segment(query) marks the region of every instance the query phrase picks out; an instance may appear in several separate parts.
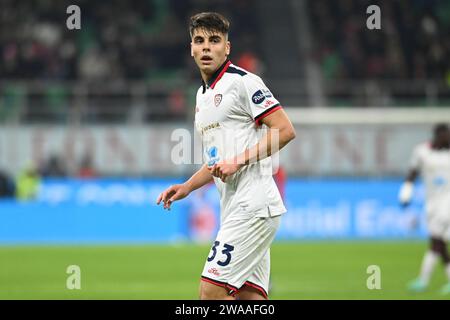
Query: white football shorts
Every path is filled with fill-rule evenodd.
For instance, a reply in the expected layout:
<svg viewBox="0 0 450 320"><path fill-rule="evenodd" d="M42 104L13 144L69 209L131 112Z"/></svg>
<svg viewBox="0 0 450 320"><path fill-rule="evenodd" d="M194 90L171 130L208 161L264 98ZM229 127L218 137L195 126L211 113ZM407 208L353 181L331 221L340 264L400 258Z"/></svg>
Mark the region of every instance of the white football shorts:
<svg viewBox="0 0 450 320"><path fill-rule="evenodd" d="M428 206L427 211L427 226L430 236L446 240L450 239L450 198L448 199L442 199L441 201L435 202Z"/></svg>
<svg viewBox="0 0 450 320"><path fill-rule="evenodd" d="M268 294L270 271L270 247L277 231L279 227L281 216L273 217L254 217L244 220L227 220L222 224L209 254L202 273L202 280L228 289L230 294L234 296L245 285L252 287L260 291L266 299Z"/></svg>

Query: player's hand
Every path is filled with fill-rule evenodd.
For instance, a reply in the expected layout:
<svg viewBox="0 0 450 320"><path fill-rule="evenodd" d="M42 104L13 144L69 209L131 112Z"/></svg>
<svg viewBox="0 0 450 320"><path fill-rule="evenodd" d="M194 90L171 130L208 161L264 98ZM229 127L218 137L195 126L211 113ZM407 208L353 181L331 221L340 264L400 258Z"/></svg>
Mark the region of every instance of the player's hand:
<svg viewBox="0 0 450 320"><path fill-rule="evenodd" d="M227 177L231 176L232 175L238 171L238 170L243 166L234 162L236 161L227 161L223 162L220 162L215 164L211 167L207 167L210 172L212 176L220 178L223 182L226 182Z"/></svg>
<svg viewBox="0 0 450 320"><path fill-rule="evenodd" d="M409 181L405 181L402 185L399 192L398 197L399 202L402 207L405 208L409 206L412 200L413 196L414 185L413 182Z"/></svg>
<svg viewBox="0 0 450 320"><path fill-rule="evenodd" d="M171 186L161 193L157 199L156 204L159 205L162 200L163 204L163 208L169 210L171 205L174 201L180 200L186 197L189 193L189 191L187 187L183 184L176 184L178 185L173 185Z"/></svg>

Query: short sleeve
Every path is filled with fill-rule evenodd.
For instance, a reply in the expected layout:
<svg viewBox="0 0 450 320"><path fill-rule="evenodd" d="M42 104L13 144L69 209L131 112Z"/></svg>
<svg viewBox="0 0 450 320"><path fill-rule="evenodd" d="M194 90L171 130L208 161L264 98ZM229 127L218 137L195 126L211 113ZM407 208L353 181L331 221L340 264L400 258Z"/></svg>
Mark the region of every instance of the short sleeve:
<svg viewBox="0 0 450 320"><path fill-rule="evenodd" d="M273 95L269 89L267 88L262 79L254 75L248 75L243 77L244 95L244 105L247 111L252 117L259 126L261 121L265 117L274 112L282 108L279 102Z"/></svg>

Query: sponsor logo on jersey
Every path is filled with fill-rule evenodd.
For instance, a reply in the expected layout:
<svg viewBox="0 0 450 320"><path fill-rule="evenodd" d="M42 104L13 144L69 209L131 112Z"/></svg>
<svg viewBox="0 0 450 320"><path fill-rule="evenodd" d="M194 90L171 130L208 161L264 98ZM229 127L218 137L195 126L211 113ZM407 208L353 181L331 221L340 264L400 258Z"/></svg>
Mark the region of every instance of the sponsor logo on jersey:
<svg viewBox="0 0 450 320"><path fill-rule="evenodd" d="M207 164L210 168L212 166L220 160L220 159L218 156L218 151L217 147L213 146L207 149L206 150L206 154L208 159Z"/></svg>
<svg viewBox="0 0 450 320"><path fill-rule="evenodd" d="M447 182L445 178L441 176L438 176L433 179L433 184L438 187L439 187L443 186L447 184Z"/></svg>
<svg viewBox="0 0 450 320"><path fill-rule="evenodd" d="M262 91L265 97L267 98L271 98L273 97L272 93L268 90L267 89L263 89Z"/></svg>
<svg viewBox="0 0 450 320"><path fill-rule="evenodd" d="M216 122L214 123L213 123L207 126L203 127L202 126L201 133L203 134L207 131L215 128L219 128L220 127L220 123Z"/></svg>
<svg viewBox="0 0 450 320"><path fill-rule="evenodd" d="M216 94L214 98L214 103L217 108L220 104L222 100L222 94Z"/></svg>
<svg viewBox="0 0 450 320"><path fill-rule="evenodd" d="M276 104L271 100L267 100L264 105L265 108L270 107L270 106Z"/></svg>
<svg viewBox="0 0 450 320"><path fill-rule="evenodd" d="M252 101L256 104L260 104L267 98L272 98L273 96L272 94L269 90L265 89L261 89L263 90L259 90L253 94L252 99Z"/></svg>
<svg viewBox="0 0 450 320"><path fill-rule="evenodd" d="M264 94L261 90L259 90L253 94L252 99L253 103L256 104L261 104L266 98Z"/></svg>
<svg viewBox="0 0 450 320"><path fill-rule="evenodd" d="M210 273L216 276L220 276L220 275L219 271L215 268L212 268L208 270L208 273Z"/></svg>

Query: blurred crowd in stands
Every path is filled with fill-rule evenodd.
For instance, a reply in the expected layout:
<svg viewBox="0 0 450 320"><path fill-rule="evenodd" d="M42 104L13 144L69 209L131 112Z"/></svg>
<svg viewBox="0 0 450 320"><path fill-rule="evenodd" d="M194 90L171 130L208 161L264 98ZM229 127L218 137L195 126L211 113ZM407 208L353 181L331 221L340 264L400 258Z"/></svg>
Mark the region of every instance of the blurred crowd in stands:
<svg viewBox="0 0 450 320"><path fill-rule="evenodd" d="M366 78L434 79L445 80L450 85L450 0L401 0L389 1L345 0L334 1L322 0L308 0L311 21L314 23L313 34L315 45L315 57L321 64L326 79L354 79L358 80ZM378 4L381 10L381 30L368 32L366 25L366 8L373 4Z"/></svg>
<svg viewBox="0 0 450 320"><path fill-rule="evenodd" d="M271 42L265 36L281 22L290 27L297 18L291 11L293 2L280 2L280 6L285 12L284 16L265 19L263 2L255 0L102 0L0 0L0 122L33 123L51 122L56 123L129 123L137 120L146 123L161 121L184 121L191 118L196 90L199 84L199 73L189 53L188 21L190 16L201 11L219 11L231 20L232 62L262 76L269 85L278 65L301 65L314 60L322 71L322 84L325 104L334 107L333 99L345 106L413 106L434 105L447 106L450 98L450 0L396 0L390 1L368 0L304 0L306 16L313 48L299 54L302 40L298 29L284 29L278 47L271 49ZM304 84L312 81L304 67L293 69L293 79L281 79L292 84L276 86L280 100L293 95L289 106L311 106L312 89ZM370 31L366 28L367 6L377 4L381 7L381 30ZM66 26L67 6L77 4L81 10L81 30L69 30ZM267 56L273 50L289 50L287 61L280 62ZM420 83L422 80L433 80L432 85ZM396 80L393 86L383 80Z"/></svg>
<svg viewBox="0 0 450 320"><path fill-rule="evenodd" d="M222 13L231 20L233 46L232 61L253 72L261 71L261 59L258 49L259 26L255 9L256 0L114 0L106 2L99 0L1 0L0 5L0 123L14 119L23 123L37 123L46 122L66 123L72 119L70 112L79 113L82 122L120 123L128 120L123 110L131 110L130 104L137 103L144 108L138 117L145 122L164 120L185 120L187 110L192 104L195 91L194 86L198 86L200 79L197 69L190 55L190 43L188 25L190 16L202 11L214 10ZM68 30L66 20L72 15L65 10L72 4L79 5L81 12L81 30Z"/></svg>
<svg viewBox="0 0 450 320"><path fill-rule="evenodd" d="M143 80L181 70L193 70L189 50L188 18L198 12L198 8L205 10L214 9L230 17L233 25L234 58L239 59L242 54L247 61L249 55L256 55L251 49L256 47L258 24L253 13L254 0L127 0L98 1L84 0L73 1L65 0L58 1L44 0L1 0L0 5L0 51L2 58L0 69L1 78L14 79L53 80ZM65 9L72 4L77 4L81 9L81 30L73 31L66 28L66 20L69 16ZM193 76L198 77L196 71Z"/></svg>
<svg viewBox="0 0 450 320"><path fill-rule="evenodd" d="M233 57L251 69L257 69L259 27L259 23L255 10L255 0L157 0L101 1L1 0L0 5L0 50L2 57L0 72L1 78L16 79L62 80L146 79L179 70L191 70L186 76L197 76L188 53L187 18L200 10L216 10L231 18L232 24ZM326 78L342 78L357 79L371 77L402 78L450 78L450 2L446 0L411 0L379 1L382 15L382 30L378 32L366 32L366 7L377 2L365 0L307 0L315 47L314 56L321 61ZM66 29L67 7L73 2L81 7L82 29L76 32Z"/></svg>

